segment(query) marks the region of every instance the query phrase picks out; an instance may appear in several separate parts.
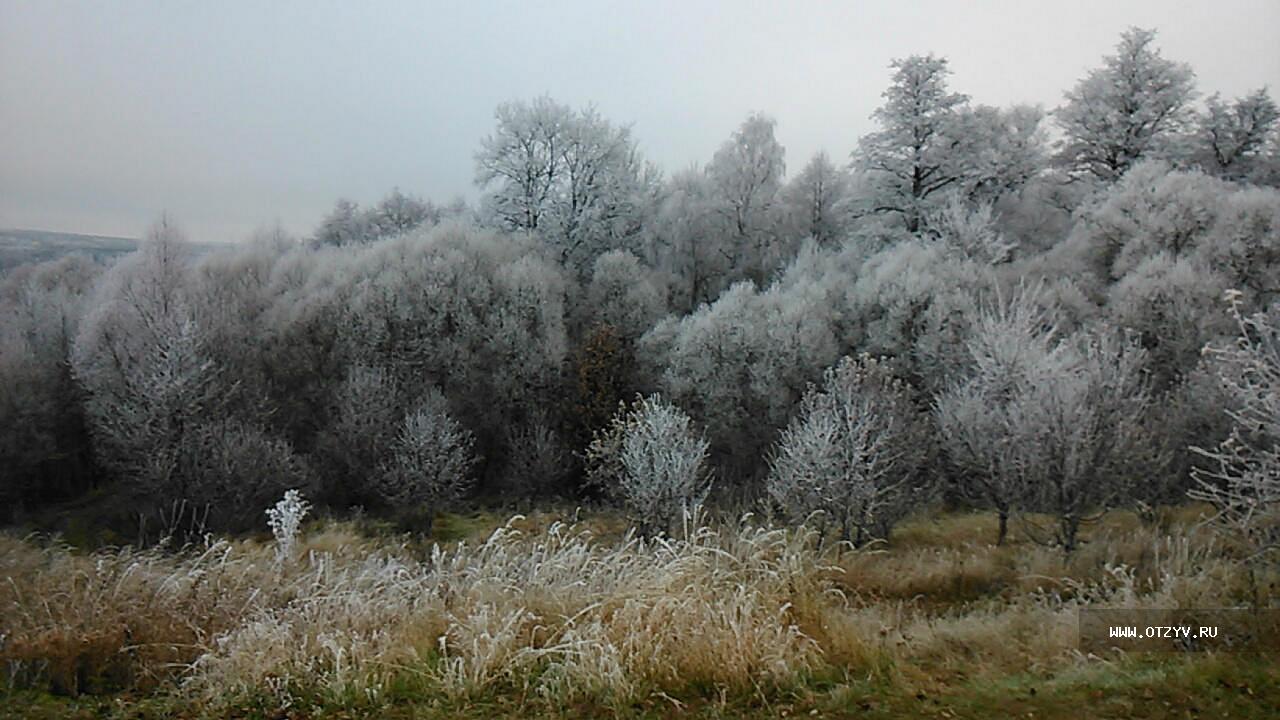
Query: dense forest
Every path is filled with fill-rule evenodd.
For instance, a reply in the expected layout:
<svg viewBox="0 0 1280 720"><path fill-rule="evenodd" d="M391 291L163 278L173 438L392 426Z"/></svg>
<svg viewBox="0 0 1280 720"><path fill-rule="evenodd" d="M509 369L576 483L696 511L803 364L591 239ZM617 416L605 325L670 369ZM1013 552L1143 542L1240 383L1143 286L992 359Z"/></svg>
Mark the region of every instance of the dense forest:
<svg viewBox="0 0 1280 720"><path fill-rule="evenodd" d="M1265 89L1234 100L1198 94L1191 68L1161 56L1152 31L1131 29L1056 109L982 106L949 86L947 60L930 55L895 60L874 133L859 139L848 164L819 153L791 176L768 115L747 117L708 162L667 176L644 159L628 127L544 97L503 104L475 156L480 206L438 205L395 191L369 209L341 200L308 239L268 231L246 242L194 252L172 220L160 219L137 252L105 265L74 256L9 270L0 287L0 463L7 520L86 493L173 524L232 531L261 527L261 510L291 487L338 515L355 507L429 524L433 512L466 502L614 501L648 529L664 529L696 500L761 507L799 519L821 509L846 540L882 536L905 513L939 502L992 509L1003 519L1024 509L1058 516L1055 540L1070 549L1080 521L1103 507L1156 505L1219 488L1243 466L1274 460L1275 416L1253 418L1263 389L1273 412L1280 261L1280 113ZM1255 454L1227 457L1219 444L1230 438Z"/></svg>

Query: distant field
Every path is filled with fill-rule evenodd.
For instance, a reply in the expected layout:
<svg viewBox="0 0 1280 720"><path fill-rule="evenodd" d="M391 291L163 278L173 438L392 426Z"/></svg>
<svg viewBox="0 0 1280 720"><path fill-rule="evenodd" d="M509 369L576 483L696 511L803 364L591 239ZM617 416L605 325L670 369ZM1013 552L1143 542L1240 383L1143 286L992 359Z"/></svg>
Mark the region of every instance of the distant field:
<svg viewBox="0 0 1280 720"><path fill-rule="evenodd" d="M77 253L101 260L131 252L137 247L138 241L134 239L104 236L74 234L35 230L0 229L0 272L22 264L47 261L64 255Z"/></svg>

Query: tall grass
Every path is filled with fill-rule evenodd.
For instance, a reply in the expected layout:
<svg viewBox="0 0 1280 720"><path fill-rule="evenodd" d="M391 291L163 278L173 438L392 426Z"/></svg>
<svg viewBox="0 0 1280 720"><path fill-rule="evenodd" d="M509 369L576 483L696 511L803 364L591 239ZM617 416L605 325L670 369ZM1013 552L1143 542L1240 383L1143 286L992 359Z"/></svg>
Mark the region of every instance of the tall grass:
<svg viewBox="0 0 1280 720"><path fill-rule="evenodd" d="M409 695L458 702L501 696L532 705L566 706L577 701L618 705L654 698L680 699L787 693L816 678L867 676L924 688L961 676L1089 663L1075 651L1076 608L1093 604L1129 607L1203 607L1237 603L1250 592L1238 563L1209 537L1193 531L1166 535L1155 529L1115 521L1068 560L1055 550L1017 543L998 548L978 541L986 528L960 517L941 529L936 523L908 523L890 545L857 551L821 550L815 531L758 524L749 518L726 524L688 523L676 538L596 538L585 525L553 521L538 527L518 517L480 540L433 548L424 556L406 545L360 537L346 525L328 525L300 538L297 556L281 561L269 543L216 540L180 551L116 549L87 554L0 536L0 654L9 688L34 687L69 693L160 687L206 707L251 702L281 707L300 704L377 706Z"/></svg>

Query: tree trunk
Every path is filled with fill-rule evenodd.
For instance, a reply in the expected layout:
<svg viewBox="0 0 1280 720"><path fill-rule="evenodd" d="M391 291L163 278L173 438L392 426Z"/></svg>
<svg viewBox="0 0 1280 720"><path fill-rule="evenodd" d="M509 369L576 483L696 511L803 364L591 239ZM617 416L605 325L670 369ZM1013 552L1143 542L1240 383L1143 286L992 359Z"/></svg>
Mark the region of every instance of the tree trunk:
<svg viewBox="0 0 1280 720"><path fill-rule="evenodd" d="M1065 554L1071 554L1077 547L1078 530L1080 525L1080 518L1074 515L1066 515L1061 518L1060 525L1061 540Z"/></svg>

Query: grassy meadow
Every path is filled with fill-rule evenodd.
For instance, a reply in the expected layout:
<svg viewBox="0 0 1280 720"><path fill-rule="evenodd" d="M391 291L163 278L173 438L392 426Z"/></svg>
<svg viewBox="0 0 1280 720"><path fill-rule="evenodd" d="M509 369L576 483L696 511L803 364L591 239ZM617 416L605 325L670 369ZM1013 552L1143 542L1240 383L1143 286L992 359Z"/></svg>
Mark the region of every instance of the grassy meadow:
<svg viewBox="0 0 1280 720"><path fill-rule="evenodd" d="M114 548L81 551L42 536L0 538L0 659L5 672L0 718L210 718L827 717L1049 718L1276 717L1280 710L1280 666L1273 657L1228 654L1086 655L1077 650L1077 612L1081 607L1194 608L1276 604L1280 573L1243 564L1232 547L1199 523L1207 508L1187 505L1144 519L1116 511L1087 528L1086 541L1072 556L1030 541L1023 525L1015 522L1010 543L996 548L994 515L949 514L903 523L887 543L855 550L823 543L812 530L774 528L757 517L692 521L672 538L637 539L616 514L538 512L505 520L494 514L445 515L430 539L396 535L368 522L317 521L308 525L293 554L286 557L266 538L216 539L178 550Z"/></svg>

